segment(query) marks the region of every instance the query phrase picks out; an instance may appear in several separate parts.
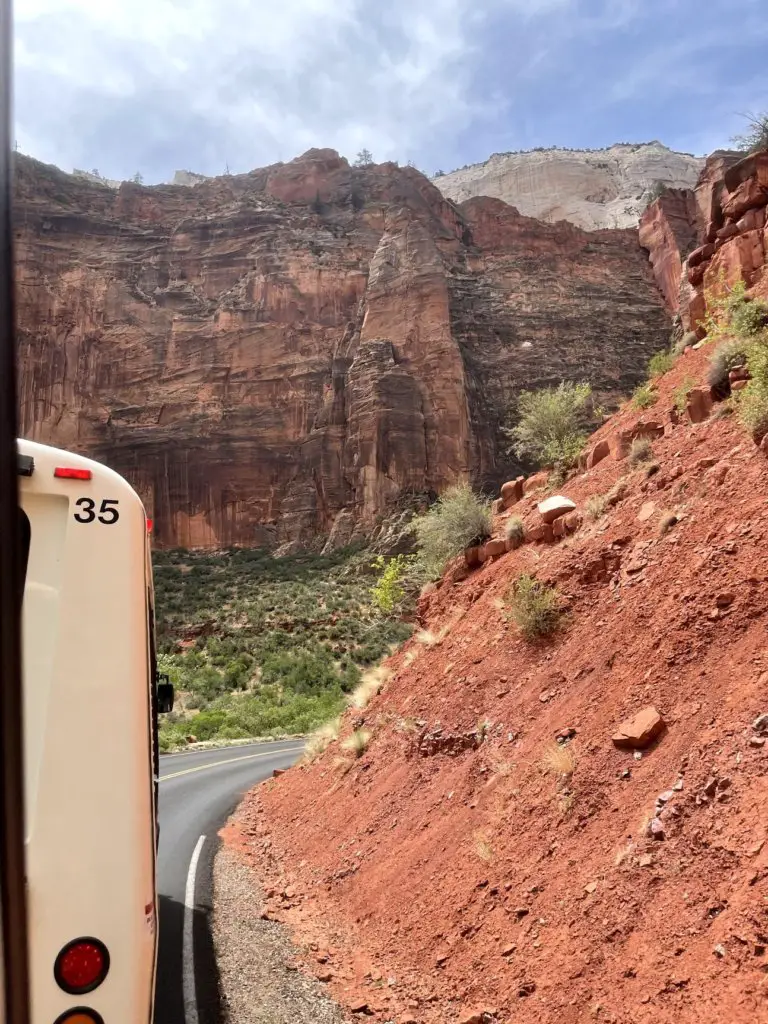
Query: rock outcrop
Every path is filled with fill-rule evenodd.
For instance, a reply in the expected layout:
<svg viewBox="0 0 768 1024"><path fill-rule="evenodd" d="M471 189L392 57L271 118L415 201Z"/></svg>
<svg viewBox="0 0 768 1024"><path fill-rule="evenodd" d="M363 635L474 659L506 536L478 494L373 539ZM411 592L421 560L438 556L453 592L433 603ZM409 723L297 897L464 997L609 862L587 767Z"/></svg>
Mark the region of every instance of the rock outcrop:
<svg viewBox="0 0 768 1024"><path fill-rule="evenodd" d="M564 219L586 230L635 227L653 189L659 182L671 189L693 189L705 160L688 154L677 153L655 141L642 144L620 144L601 150L541 149L527 152L495 154L483 163L472 165L432 179L448 199L460 202L479 195L499 198L519 209L523 214L550 222Z"/></svg>
<svg viewBox="0 0 768 1024"><path fill-rule="evenodd" d="M496 487L520 471L507 455L501 428L519 390L586 376L607 399L632 387L668 336L669 321L635 231L585 232L565 222L549 225L527 218L497 199L476 198L456 207L416 170L388 164L353 169L332 150L312 150L296 160L240 175L200 181L194 188L124 183L116 190L22 157L17 161L17 247L21 425L24 436L90 453L129 477L146 501L161 546L304 545L328 535L346 540L372 528L380 511L401 495L435 493L457 480Z"/></svg>
<svg viewBox="0 0 768 1024"><path fill-rule="evenodd" d="M768 275L766 255L766 208L768 204L768 150L745 157L739 153L717 152L708 159L694 191L662 196L645 211L640 224L640 241L647 251L669 312L679 315L683 328L703 334L703 324L707 311L707 295L718 295L741 279L754 296L768 297Z"/></svg>

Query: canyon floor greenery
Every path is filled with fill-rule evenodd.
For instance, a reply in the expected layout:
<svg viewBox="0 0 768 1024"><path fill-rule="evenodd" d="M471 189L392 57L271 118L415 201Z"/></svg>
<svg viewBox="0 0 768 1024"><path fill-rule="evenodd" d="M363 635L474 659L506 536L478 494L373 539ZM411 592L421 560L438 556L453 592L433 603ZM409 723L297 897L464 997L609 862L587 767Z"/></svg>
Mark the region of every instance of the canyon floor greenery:
<svg viewBox="0 0 768 1024"><path fill-rule="evenodd" d="M163 752L180 748L193 736L197 740L227 740L308 732L341 711L365 668L378 662L410 634L411 626L382 614L370 592L378 576L371 553L358 547L327 555L303 554L276 559L267 551L241 549L222 552L158 551L154 555L158 657L158 668L169 675L178 693L174 711L161 717L160 746Z"/></svg>

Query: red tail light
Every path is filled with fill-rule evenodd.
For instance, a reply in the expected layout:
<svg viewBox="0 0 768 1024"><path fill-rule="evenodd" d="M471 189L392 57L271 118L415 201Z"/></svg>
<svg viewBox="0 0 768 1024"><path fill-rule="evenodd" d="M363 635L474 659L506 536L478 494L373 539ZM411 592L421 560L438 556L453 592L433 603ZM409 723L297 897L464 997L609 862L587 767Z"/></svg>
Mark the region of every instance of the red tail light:
<svg viewBox="0 0 768 1024"><path fill-rule="evenodd" d="M103 982L109 970L110 960L108 951L104 944L93 938L79 938L67 944L58 955L54 967L54 976L59 987L69 994L80 995L93 991Z"/></svg>
<svg viewBox="0 0 768 1024"><path fill-rule="evenodd" d="M83 1007L79 1007L72 1010L68 1010L56 1020L55 1024L104 1024L103 1018L95 1011L91 1009Z"/></svg>
<svg viewBox="0 0 768 1024"><path fill-rule="evenodd" d="M87 469L68 467L57 467L54 471L54 477L62 479L85 480L92 480L92 471Z"/></svg>
<svg viewBox="0 0 768 1024"><path fill-rule="evenodd" d="M153 524L153 520L149 518L147 518L146 522L147 528L147 532L152 532Z"/></svg>

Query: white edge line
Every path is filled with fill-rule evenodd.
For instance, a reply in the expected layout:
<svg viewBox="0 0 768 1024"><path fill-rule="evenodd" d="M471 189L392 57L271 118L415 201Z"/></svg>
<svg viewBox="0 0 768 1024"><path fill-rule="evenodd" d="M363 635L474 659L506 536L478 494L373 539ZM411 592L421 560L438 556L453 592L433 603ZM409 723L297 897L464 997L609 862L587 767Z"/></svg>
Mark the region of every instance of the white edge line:
<svg viewBox="0 0 768 1024"><path fill-rule="evenodd" d="M186 885L184 908L182 954L182 982L185 1024L198 1024L198 1010L196 992L194 950L194 915L197 865L206 836L200 835L190 862Z"/></svg>

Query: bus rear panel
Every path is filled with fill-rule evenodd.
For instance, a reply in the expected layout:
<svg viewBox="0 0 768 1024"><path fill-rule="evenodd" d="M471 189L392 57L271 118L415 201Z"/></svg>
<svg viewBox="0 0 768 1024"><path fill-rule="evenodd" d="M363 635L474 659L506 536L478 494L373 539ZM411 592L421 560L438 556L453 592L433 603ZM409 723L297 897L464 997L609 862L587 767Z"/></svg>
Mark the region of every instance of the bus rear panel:
<svg viewBox="0 0 768 1024"><path fill-rule="evenodd" d="M155 859L150 658L149 590L146 517L141 501L127 482L106 467L84 458L38 444L19 441L21 508L19 542L26 565L23 600L23 641L26 825L33 1024L50 1024L75 1007L89 1007L108 1024L139 1024L151 1021L156 951Z"/></svg>

